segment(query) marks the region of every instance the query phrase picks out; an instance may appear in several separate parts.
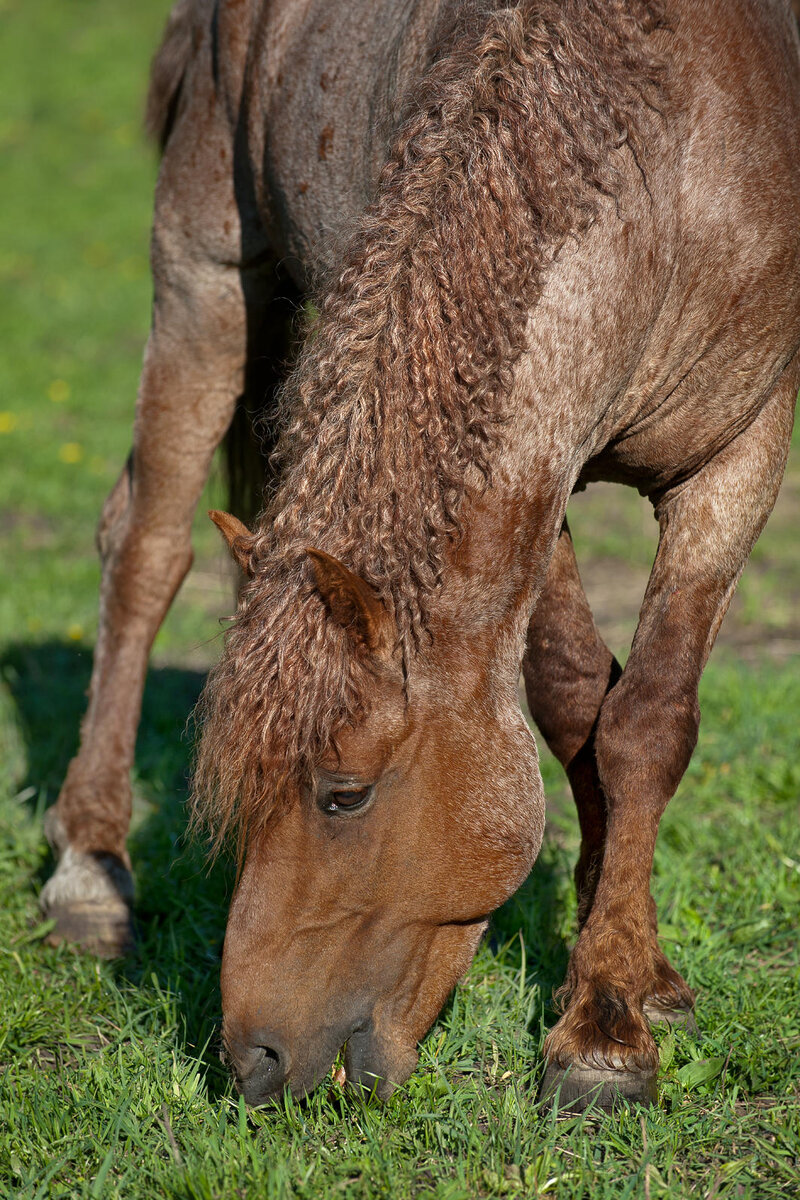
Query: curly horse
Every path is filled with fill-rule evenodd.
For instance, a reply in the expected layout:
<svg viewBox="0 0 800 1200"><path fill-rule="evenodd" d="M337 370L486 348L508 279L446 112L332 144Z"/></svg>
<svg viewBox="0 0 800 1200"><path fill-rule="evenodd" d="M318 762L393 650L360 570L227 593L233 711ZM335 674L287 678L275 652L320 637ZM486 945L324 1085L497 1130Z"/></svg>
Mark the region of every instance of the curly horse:
<svg viewBox="0 0 800 1200"><path fill-rule="evenodd" d="M130 934L129 777L149 647L191 562L190 523L217 446L227 439L239 514L212 513L243 573L237 614L204 694L193 790L195 821L238 848L240 872L227 926L222 967L223 1040L247 1102L313 1089L343 1046L349 1086L385 1097L415 1069L417 1046L472 957L490 916L527 877L543 837L543 795L536 748L517 701L521 668L533 717L572 783L583 839L576 871L580 928L562 991L563 1013L547 1039L545 1085L569 1105L653 1097L658 1055L650 1024L691 1020L694 995L661 950L649 882L658 823L690 760L698 732L698 681L741 571L774 503L786 459L800 374L800 60L789 0L418 0L178 0L154 64L148 114L163 147L152 242L155 306L139 391L132 454L103 510L101 617L82 743L46 825L59 862L41 897L60 937L109 955L124 950ZM599 479L635 486L653 503L661 537L629 657L623 670L598 635L580 580L564 511L571 493ZM291 370L282 377L288 323L304 303L308 324ZM249 487L258 441L250 426L257 411L270 462L260 488ZM251 532L246 502L264 504Z"/></svg>

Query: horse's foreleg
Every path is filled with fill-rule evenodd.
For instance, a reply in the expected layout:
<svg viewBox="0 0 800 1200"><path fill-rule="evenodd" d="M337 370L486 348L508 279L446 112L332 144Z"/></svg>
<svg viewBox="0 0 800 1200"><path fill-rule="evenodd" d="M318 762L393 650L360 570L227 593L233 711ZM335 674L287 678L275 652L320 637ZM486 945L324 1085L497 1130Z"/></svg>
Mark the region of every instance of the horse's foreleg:
<svg viewBox="0 0 800 1200"><path fill-rule="evenodd" d="M786 372L757 420L693 478L668 493L659 504L660 543L628 664L602 704L593 739L598 777L606 803L607 826L601 867L592 905L571 957L565 990L567 1009L547 1039L545 1090L561 1087L561 1105L583 1108L593 1094L604 1107L620 1096L643 1100L653 1097L659 1055L645 1015L645 1005L672 1005L673 993L651 995L658 964L653 942L653 913L649 884L658 823L684 772L696 742L699 719L697 692L700 675L746 559L773 505L785 462L800 371L794 366Z"/></svg>
<svg viewBox="0 0 800 1200"><path fill-rule="evenodd" d="M583 928L591 912L603 859L607 826L607 807L599 779L595 748L596 725L603 702L621 675L621 668L597 630L581 581L568 527L565 523L548 567L546 580L529 627L523 670L530 712L550 747L566 771L574 797L581 831L581 847L575 870L579 929ZM686 1022L693 1006L693 994L659 947L655 903L650 899L650 937L654 971L644 1006L650 1021Z"/></svg>
<svg viewBox="0 0 800 1200"><path fill-rule="evenodd" d="M120 953L129 941L132 882L126 844L131 810L130 775L148 656L153 639L191 563L190 531L194 512L208 474L211 459L228 426L243 387L247 337L247 311L241 272L220 254L209 253L203 239L216 228L198 206L188 214L179 212L167 157L160 185L166 216L160 217L157 202L153 258L155 293L153 326L146 353L137 404L132 454L103 511L98 536L102 567L99 626L87 712L82 724L80 750L72 762L56 805L47 816L46 830L60 860L40 899L45 913L57 921L52 938L75 940L102 954ZM231 197L227 211L221 203L215 219L233 214L226 225L234 229L229 250L234 263L237 246L235 208ZM203 196L184 182L184 191Z"/></svg>

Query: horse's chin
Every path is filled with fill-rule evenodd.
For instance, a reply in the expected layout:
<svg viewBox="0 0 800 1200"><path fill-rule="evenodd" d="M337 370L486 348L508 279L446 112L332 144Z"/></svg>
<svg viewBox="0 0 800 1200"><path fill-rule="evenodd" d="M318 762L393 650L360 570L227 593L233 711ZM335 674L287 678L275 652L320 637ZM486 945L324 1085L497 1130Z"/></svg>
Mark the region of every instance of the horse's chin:
<svg viewBox="0 0 800 1200"><path fill-rule="evenodd" d="M346 1045L344 1064L344 1080L348 1089L364 1098L388 1099L397 1086L405 1082L416 1068L418 1056L415 1046L389 1045L377 1038L371 1027L352 1034Z"/></svg>

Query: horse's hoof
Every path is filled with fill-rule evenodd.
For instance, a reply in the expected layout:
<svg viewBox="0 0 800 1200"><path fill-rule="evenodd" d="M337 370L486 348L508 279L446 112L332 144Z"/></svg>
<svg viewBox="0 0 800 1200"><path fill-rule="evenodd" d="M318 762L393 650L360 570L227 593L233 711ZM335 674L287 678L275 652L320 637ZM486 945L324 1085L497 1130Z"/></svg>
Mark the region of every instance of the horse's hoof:
<svg viewBox="0 0 800 1200"><path fill-rule="evenodd" d="M46 940L53 946L65 941L73 942L97 956L109 958L122 956L131 950L134 943L132 919L133 879L127 867L117 856L109 854L89 854L77 851L68 846L62 852L56 870L41 892L40 905L44 916L56 922Z"/></svg>
<svg viewBox="0 0 800 1200"><path fill-rule="evenodd" d="M692 1007L662 1008L654 1004L644 1003L643 1010L645 1015L651 1025L662 1024L683 1029L687 1033L694 1036L698 1035L698 1028Z"/></svg>
<svg viewBox="0 0 800 1200"><path fill-rule="evenodd" d="M560 1112L580 1113L590 1106L610 1112L622 1102L650 1105L657 1100L656 1071L639 1068L628 1069L602 1068L582 1063L576 1063L564 1068L551 1061L547 1066L540 1090L540 1100L556 1100Z"/></svg>
<svg viewBox="0 0 800 1200"><path fill-rule="evenodd" d="M98 957L111 959L125 956L133 950L135 942L131 911L126 905L109 906L89 901L62 905L52 904L47 910L47 916L55 921L55 926L45 939L48 945L56 946L65 941L73 944Z"/></svg>

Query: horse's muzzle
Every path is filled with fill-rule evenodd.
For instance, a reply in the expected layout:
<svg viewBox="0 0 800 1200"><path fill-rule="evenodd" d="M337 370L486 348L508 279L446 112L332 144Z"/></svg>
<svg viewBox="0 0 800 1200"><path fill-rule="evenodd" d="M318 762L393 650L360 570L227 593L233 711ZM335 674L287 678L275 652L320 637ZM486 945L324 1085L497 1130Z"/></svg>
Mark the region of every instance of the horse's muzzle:
<svg viewBox="0 0 800 1200"><path fill-rule="evenodd" d="M249 1030L246 1036L231 1036L229 1031L225 1039L228 1061L233 1070L237 1085L249 1107L258 1107L280 1097L286 1089L299 1098L311 1092L324 1077L345 1037L341 1036L328 1044L316 1048L309 1061L302 1063L296 1061L282 1039L270 1029ZM399 1061L393 1061L396 1056L387 1054L369 1026L363 1025L346 1037L345 1062L346 1085L349 1091L364 1099L387 1100L396 1087L412 1073L417 1061L416 1049L400 1054Z"/></svg>

